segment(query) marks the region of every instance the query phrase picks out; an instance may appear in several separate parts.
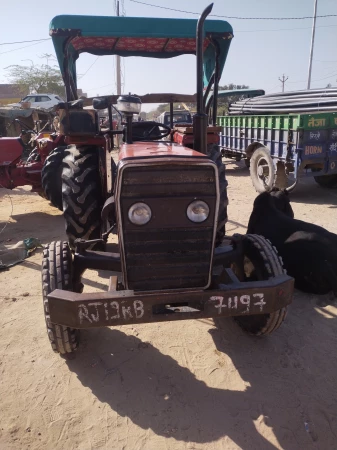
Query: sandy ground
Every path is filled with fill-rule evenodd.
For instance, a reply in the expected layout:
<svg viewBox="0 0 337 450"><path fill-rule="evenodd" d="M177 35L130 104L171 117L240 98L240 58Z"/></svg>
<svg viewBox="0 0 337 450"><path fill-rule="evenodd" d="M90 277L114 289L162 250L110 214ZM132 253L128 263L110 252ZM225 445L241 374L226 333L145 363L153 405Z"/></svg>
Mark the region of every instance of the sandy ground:
<svg viewBox="0 0 337 450"><path fill-rule="evenodd" d="M189 321L99 329L83 332L81 346L74 360L66 360L53 353L47 337L43 315L40 274L41 250L23 263L0 273L0 449L80 449L143 449L148 450L175 449L258 449L337 449L337 359L337 307L320 307L317 297L296 292L285 323L271 337L260 339L247 336L228 318L215 325L212 320ZM43 243L65 238L62 215L43 199L24 188L10 192L14 210L10 222L0 237L0 245L10 238L13 243L27 237L38 237ZM337 234L337 192L323 190L311 180L298 187L291 197L296 217L319 224ZM255 193L246 169L234 162L227 161L230 199L228 233L245 232ZM90 290L107 289L107 279L94 272L84 276ZM11 204L6 191L0 189L0 221L6 221L11 211Z"/></svg>

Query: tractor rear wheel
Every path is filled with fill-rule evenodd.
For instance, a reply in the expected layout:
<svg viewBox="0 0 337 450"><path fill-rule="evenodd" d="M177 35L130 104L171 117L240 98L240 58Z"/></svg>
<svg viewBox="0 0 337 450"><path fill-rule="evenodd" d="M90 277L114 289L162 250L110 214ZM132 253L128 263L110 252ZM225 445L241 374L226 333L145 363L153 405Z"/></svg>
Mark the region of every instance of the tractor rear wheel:
<svg viewBox="0 0 337 450"><path fill-rule="evenodd" d="M68 236L70 246L74 249L74 241L79 238L87 240L98 239L101 237L101 212L104 201L102 192L99 169L99 156L98 148L93 146L88 146L78 147L71 145L65 151L65 156L63 160L62 183L63 209L66 226L66 232Z"/></svg>
<svg viewBox="0 0 337 450"><path fill-rule="evenodd" d="M218 223L216 241L216 246L220 245L225 235L227 219L228 219L227 214L228 199L227 194L227 187L228 183L226 179L225 170L225 166L222 162L222 155L219 146L215 144L216 145L209 146L208 151L208 157L217 165L218 169L219 182L220 200L218 218Z"/></svg>
<svg viewBox="0 0 337 450"><path fill-rule="evenodd" d="M42 187L46 197L52 204L60 210L63 211L62 200L62 163L65 153L66 146L62 146L56 148L49 154L44 163L42 168L41 177Z"/></svg>
<svg viewBox="0 0 337 450"><path fill-rule="evenodd" d="M264 237L257 235L245 235L243 238L244 264L244 277L240 276L240 271L236 266L236 264L232 264L231 268L236 275L243 281L258 281L267 280L276 276L283 275L285 272L281 261L275 248ZM237 316L233 318L243 330L253 335L260 336L270 334L280 327L286 316L287 308L286 306L272 313L244 316Z"/></svg>
<svg viewBox="0 0 337 450"><path fill-rule="evenodd" d="M48 335L53 351L64 355L72 353L77 349L79 341L79 330L52 323L50 319L48 294L56 289L60 289L69 291L73 291L72 278L72 257L68 242L53 242L46 246L43 253L42 272L42 283L44 311Z"/></svg>

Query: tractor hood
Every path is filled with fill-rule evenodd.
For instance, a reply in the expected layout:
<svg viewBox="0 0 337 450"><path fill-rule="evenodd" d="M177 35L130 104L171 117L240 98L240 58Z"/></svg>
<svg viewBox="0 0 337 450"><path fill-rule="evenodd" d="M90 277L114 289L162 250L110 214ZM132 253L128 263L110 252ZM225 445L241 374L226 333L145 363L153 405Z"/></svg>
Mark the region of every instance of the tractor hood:
<svg viewBox="0 0 337 450"><path fill-rule="evenodd" d="M195 157L200 158L207 159L207 156L203 154L186 147L174 143L158 142L138 142L131 144L123 144L119 153L119 160L131 159L138 158L160 158L164 157L166 158L170 157L175 158L184 158Z"/></svg>

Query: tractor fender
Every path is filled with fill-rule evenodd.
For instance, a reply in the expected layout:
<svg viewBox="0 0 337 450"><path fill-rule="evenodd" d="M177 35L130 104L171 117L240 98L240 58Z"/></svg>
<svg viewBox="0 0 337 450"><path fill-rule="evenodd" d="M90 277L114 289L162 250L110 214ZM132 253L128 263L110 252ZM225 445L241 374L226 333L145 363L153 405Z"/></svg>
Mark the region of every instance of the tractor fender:
<svg viewBox="0 0 337 450"><path fill-rule="evenodd" d="M0 166L7 166L12 165L20 159L24 148L23 142L22 142L21 138L15 137L0 137Z"/></svg>

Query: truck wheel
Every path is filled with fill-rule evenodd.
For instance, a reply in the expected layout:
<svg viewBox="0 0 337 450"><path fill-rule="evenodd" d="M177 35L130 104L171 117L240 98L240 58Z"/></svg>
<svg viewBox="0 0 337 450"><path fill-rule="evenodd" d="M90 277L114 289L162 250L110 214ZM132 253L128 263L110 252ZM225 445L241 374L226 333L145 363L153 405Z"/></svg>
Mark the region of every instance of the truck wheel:
<svg viewBox="0 0 337 450"><path fill-rule="evenodd" d="M321 186L325 188L337 188L337 174L333 174L331 175L319 176L315 176L314 178L317 183Z"/></svg>
<svg viewBox="0 0 337 450"><path fill-rule="evenodd" d="M268 151L265 147L258 147L254 152L250 160L250 175L254 186L257 192L261 193L266 191L270 191L273 187L275 182L275 170L272 159Z"/></svg>
<svg viewBox="0 0 337 450"><path fill-rule="evenodd" d="M65 151L65 156L63 160L62 183L63 209L66 226L66 232L68 236L70 246L74 249L74 241L79 238L87 240L94 239L99 239L101 236L101 212L103 203L99 170L99 159L97 147L91 146L78 147L71 145Z"/></svg>
<svg viewBox="0 0 337 450"><path fill-rule="evenodd" d="M244 277L240 276L235 264L232 265L232 269L242 281L258 281L267 280L276 276L283 275L285 272L276 250L264 237L257 235L245 235L243 238L244 264ZM272 313L246 316L237 316L233 318L243 330L253 335L260 336L269 334L278 329L286 317L287 306Z"/></svg>
<svg viewBox="0 0 337 450"><path fill-rule="evenodd" d="M215 162L218 168L219 180L220 199L218 219L218 223L216 241L216 246L220 245L222 241L226 231L225 227L228 219L227 214L228 197L227 196L227 187L228 183L226 179L225 170L225 166L222 162L222 157L221 152L218 145L213 145L208 148L208 158Z"/></svg>
<svg viewBox="0 0 337 450"><path fill-rule="evenodd" d="M65 155L66 146L63 146L56 148L49 154L44 163L42 169L41 173L41 177L42 187L46 198L51 202L53 206L57 207L59 210L63 211L62 198L62 161Z"/></svg>
<svg viewBox="0 0 337 450"><path fill-rule="evenodd" d="M59 289L73 291L72 280L72 257L68 243L59 241L53 242L46 246L43 253L42 272L42 286L43 294L44 312L48 335L53 351L57 353L64 354L72 353L77 349L79 341L79 330L51 323L49 313L49 305L47 295L55 289Z"/></svg>

